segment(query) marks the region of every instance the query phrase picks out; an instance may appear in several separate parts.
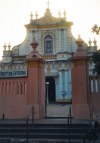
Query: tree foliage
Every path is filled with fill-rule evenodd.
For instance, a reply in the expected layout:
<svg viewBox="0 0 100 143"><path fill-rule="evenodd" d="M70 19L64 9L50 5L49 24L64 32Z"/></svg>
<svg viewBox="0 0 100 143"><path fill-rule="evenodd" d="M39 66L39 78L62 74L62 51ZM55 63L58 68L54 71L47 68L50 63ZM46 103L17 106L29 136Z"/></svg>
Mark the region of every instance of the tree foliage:
<svg viewBox="0 0 100 143"><path fill-rule="evenodd" d="M100 28L96 23L92 28L92 32L97 34L98 36L100 33Z"/></svg>
<svg viewBox="0 0 100 143"><path fill-rule="evenodd" d="M99 50L92 55L92 60L94 64L94 71L96 74L100 76L100 50Z"/></svg>
<svg viewBox="0 0 100 143"><path fill-rule="evenodd" d="M100 50L99 50L92 55L92 60L94 63L94 71L96 74L100 76ZM92 32L98 35L100 34L100 25L99 27L96 23L92 28Z"/></svg>

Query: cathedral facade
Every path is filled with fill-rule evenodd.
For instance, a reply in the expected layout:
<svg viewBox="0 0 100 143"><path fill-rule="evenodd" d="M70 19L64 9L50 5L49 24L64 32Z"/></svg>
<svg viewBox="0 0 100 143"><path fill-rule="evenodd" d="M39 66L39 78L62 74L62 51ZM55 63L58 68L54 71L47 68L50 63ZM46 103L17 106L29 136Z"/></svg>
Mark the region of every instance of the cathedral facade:
<svg viewBox="0 0 100 143"><path fill-rule="evenodd" d="M71 58L75 52L77 48L76 41L71 32L71 27L74 23L67 21L66 14L65 10L64 13L63 17L61 17L59 12L59 17L54 17L51 12L49 8L47 8L45 12L43 17L39 18L37 14L35 19L33 19L33 15L31 14L30 24L25 25L27 33L25 40L20 44L15 46L11 49L10 45L8 45L8 49L4 44L3 57L0 66L0 78L15 77L24 77L28 76L27 73L27 68L26 57L32 50L30 43L35 39L38 43L38 47L37 49L39 53L45 60L45 78L46 92L46 96L48 103L57 102L65 102L70 100L72 96L72 88L71 71L73 64L72 66ZM87 45L83 46L86 48Z"/></svg>

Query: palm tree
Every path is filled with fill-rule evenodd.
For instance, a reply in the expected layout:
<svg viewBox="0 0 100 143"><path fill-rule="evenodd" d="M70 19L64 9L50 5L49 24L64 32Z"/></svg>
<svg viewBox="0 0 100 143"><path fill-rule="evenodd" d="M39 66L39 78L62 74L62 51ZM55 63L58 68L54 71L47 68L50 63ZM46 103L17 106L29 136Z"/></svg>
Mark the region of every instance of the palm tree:
<svg viewBox="0 0 100 143"><path fill-rule="evenodd" d="M93 53L92 57L92 61L93 61L95 65L94 66L94 72L98 75L100 76L100 50L98 50L94 53ZM92 32L98 35L100 34L100 28L96 23L92 28Z"/></svg>
<svg viewBox="0 0 100 143"><path fill-rule="evenodd" d="M100 32L100 27L96 24L92 27L92 32L97 34L98 36Z"/></svg>
<svg viewBox="0 0 100 143"><path fill-rule="evenodd" d="M100 76L100 50L96 51L98 52L93 53L92 58L93 63L94 61L94 73L97 73L95 74Z"/></svg>

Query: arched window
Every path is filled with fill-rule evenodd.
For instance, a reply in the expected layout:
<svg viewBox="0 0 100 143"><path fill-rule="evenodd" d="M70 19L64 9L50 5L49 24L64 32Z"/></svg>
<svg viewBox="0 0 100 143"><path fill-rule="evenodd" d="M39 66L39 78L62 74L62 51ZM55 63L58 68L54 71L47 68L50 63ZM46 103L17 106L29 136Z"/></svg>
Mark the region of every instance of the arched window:
<svg viewBox="0 0 100 143"><path fill-rule="evenodd" d="M44 54L52 54L53 52L53 37L51 35L47 35L46 37L45 35L44 42Z"/></svg>

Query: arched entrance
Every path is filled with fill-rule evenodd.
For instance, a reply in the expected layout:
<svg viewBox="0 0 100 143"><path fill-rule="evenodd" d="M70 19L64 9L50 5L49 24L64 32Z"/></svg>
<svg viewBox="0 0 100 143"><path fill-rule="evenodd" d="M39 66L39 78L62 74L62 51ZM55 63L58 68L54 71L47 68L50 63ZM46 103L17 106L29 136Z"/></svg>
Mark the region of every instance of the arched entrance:
<svg viewBox="0 0 100 143"><path fill-rule="evenodd" d="M46 97L47 103L54 103L56 101L55 88L55 79L52 77L46 77Z"/></svg>
<svg viewBox="0 0 100 143"><path fill-rule="evenodd" d="M54 77L48 76L48 78L47 76L45 80L46 86L45 90L46 88L46 92L45 96L46 94L45 106L46 104L45 109L45 113L46 117L55 118L56 117L57 118L62 117L60 118L68 116L67 115L67 113L69 110L70 105L68 105L56 102L56 92L54 91L56 91L55 87L56 89L55 78Z"/></svg>

